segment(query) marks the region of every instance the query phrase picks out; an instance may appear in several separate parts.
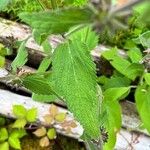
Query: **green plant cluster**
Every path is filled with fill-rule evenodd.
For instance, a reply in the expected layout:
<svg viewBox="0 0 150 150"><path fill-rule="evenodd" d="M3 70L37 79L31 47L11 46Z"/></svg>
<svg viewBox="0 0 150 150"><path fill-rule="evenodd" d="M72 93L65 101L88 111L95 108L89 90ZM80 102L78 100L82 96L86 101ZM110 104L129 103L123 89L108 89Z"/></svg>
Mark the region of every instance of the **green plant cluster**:
<svg viewBox="0 0 150 150"><path fill-rule="evenodd" d="M106 1L104 6L100 4L101 8L94 7L93 5L86 5L86 1L73 0L75 1L69 1L72 7L65 6L60 8L54 1L51 1L52 8L53 10L37 12L24 12L19 15L20 19L31 26L33 30L33 36L36 42L43 47L45 57L41 63L36 73L29 73L19 76L22 85L33 92L32 98L44 102L53 102L56 97L66 103L69 110L73 113L75 118L80 122L84 129L83 139L88 142L89 146L92 150L95 149L95 145L90 141L100 139L100 128L103 126L108 133L108 140L103 146L104 150L110 150L114 149L116 139L116 135L119 131L121 127L121 107L118 101L125 98L135 88L135 100L138 111L145 128L150 132L149 117L150 108L149 106L150 96L149 92L150 88L149 58L150 38L150 31L145 21L142 26L136 25L136 15L129 21L130 27L120 17L128 17L124 11L124 9L110 13L105 6L110 7L111 1ZM105 42L108 44L111 43L126 50L123 54L116 47L102 53L102 57L108 61L113 68L113 74L110 76L105 76L103 75L97 78L96 73L96 67L91 57L91 52L99 43L99 38L101 42L101 34L99 35L105 26L107 26L106 31L110 32L116 38L116 42L112 42L112 38ZM25 47L26 39L18 50L18 54L12 64L12 71L17 74L17 69L21 68L27 61L28 52ZM52 34L61 34L64 38L64 42L59 44L54 50L52 48L48 41L48 36ZM27 118L26 113L20 113L25 115L19 119L24 120L21 127L22 127L26 124L26 120L30 122ZM93 29L99 29L97 34ZM52 67L50 70L49 67L52 63ZM140 16L144 16L143 12ZM131 9L132 5L128 7Z"/></svg>

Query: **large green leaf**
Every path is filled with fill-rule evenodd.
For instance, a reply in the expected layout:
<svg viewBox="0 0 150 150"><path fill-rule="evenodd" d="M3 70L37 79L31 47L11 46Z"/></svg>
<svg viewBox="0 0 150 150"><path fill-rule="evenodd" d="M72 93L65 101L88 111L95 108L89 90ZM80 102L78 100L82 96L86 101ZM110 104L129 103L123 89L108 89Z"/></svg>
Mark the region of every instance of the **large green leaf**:
<svg viewBox="0 0 150 150"><path fill-rule="evenodd" d="M99 111L99 101L96 95L97 94L96 85L96 76L95 65L92 60L88 48L85 43L80 42L80 40L72 39L67 42L66 43L61 45L55 50L53 59L52 60L52 78L55 89L65 100L70 111L74 113L74 115L83 126L85 130L86 133L92 138L98 138L99 134L99 123L98 119Z"/></svg>
<svg viewBox="0 0 150 150"><path fill-rule="evenodd" d="M23 21L30 25L33 28L37 30L38 30L39 33L44 33L48 34L53 33L57 34L58 33L63 33L69 30L69 28L76 25L85 24L91 23L92 21L93 12L90 9L86 8L67 8L65 9L60 9L52 11L39 12L35 13L21 13L19 16L22 20Z"/></svg>
<svg viewBox="0 0 150 150"><path fill-rule="evenodd" d="M137 90L136 88L135 97L137 109L141 118L142 122L143 122L146 129L150 132L150 115L149 117L150 111L150 86L145 84L144 85L138 86Z"/></svg>

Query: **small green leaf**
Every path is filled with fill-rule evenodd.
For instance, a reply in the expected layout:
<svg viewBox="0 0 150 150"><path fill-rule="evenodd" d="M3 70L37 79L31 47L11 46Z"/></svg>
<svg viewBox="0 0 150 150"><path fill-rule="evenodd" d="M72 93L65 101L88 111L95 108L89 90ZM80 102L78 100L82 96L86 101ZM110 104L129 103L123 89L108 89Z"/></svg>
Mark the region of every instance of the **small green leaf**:
<svg viewBox="0 0 150 150"><path fill-rule="evenodd" d="M142 64L136 63L131 63L127 60L124 58L120 57L118 52L117 49L112 49L103 53L102 54L103 57L109 61L110 61L111 64L117 71L125 76L130 79L134 81L136 77L141 76L141 75L144 71L144 66Z"/></svg>
<svg viewBox="0 0 150 150"><path fill-rule="evenodd" d="M150 31L147 31L141 35L140 35L139 39L140 37L140 41L143 46L147 48L150 48Z"/></svg>
<svg viewBox="0 0 150 150"><path fill-rule="evenodd" d="M141 52L140 49L137 48L135 49L136 48L129 50L127 53L133 63L139 63L142 59L143 57Z"/></svg>
<svg viewBox="0 0 150 150"><path fill-rule="evenodd" d="M18 118L24 118L26 115L27 111L25 107L21 105L13 105L13 111L14 115Z"/></svg>
<svg viewBox="0 0 150 150"><path fill-rule="evenodd" d="M56 138L56 130L53 128L52 128L48 130L47 135L50 140L52 140Z"/></svg>
<svg viewBox="0 0 150 150"><path fill-rule="evenodd" d="M144 76L145 80L148 85L150 85L150 73L145 73Z"/></svg>
<svg viewBox="0 0 150 150"><path fill-rule="evenodd" d="M150 86L145 84L142 85L137 87L135 94L135 97L137 109L141 118L141 119L144 124L144 126L148 131L150 134L150 116L149 118L150 110L150 106L149 108L150 104L149 106L150 102Z"/></svg>
<svg viewBox="0 0 150 150"><path fill-rule="evenodd" d="M0 150L9 150L9 143L8 142L4 142L0 144Z"/></svg>
<svg viewBox="0 0 150 150"><path fill-rule="evenodd" d="M22 118L20 119L18 119L14 122L13 127L14 128L24 128L27 123L26 119Z"/></svg>
<svg viewBox="0 0 150 150"><path fill-rule="evenodd" d="M29 75L25 77L22 79L22 81L23 85L28 89L37 94L44 95L49 95L54 94L53 90L52 90L49 82L44 78L38 75Z"/></svg>
<svg viewBox="0 0 150 150"><path fill-rule="evenodd" d="M18 138L19 139L25 136L26 134L27 136L26 130L24 129L15 129L11 132L10 136L14 138Z"/></svg>
<svg viewBox="0 0 150 150"><path fill-rule="evenodd" d="M0 142L3 142L8 139L8 133L6 128L0 128Z"/></svg>
<svg viewBox="0 0 150 150"><path fill-rule="evenodd" d="M18 50L18 53L16 57L12 63L11 65L14 72L18 71L17 70L17 68L21 68L27 61L28 57L27 59L28 56L28 53L25 46L26 46L26 40L22 42Z"/></svg>
<svg viewBox="0 0 150 150"><path fill-rule="evenodd" d="M126 95L129 94L130 90L130 87L121 87L117 88L111 88L107 89L104 93L104 97L106 101L113 101L125 98L124 96L128 96Z"/></svg>
<svg viewBox="0 0 150 150"><path fill-rule="evenodd" d="M17 138L10 136L8 140L9 144L12 148L19 149L20 150L21 149L20 140Z"/></svg>
<svg viewBox="0 0 150 150"><path fill-rule="evenodd" d="M43 73L47 70L51 63L51 59L48 57L47 57L43 59L37 71L39 73Z"/></svg>
<svg viewBox="0 0 150 150"><path fill-rule="evenodd" d="M31 123L35 122L37 117L37 108L32 108L28 110L27 111L26 120Z"/></svg>

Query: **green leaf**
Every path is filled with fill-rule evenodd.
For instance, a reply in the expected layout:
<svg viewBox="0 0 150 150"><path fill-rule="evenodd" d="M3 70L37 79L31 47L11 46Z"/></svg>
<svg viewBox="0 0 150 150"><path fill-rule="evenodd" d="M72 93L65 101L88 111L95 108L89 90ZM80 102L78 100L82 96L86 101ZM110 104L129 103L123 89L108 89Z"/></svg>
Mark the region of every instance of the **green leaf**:
<svg viewBox="0 0 150 150"><path fill-rule="evenodd" d="M103 57L109 61L110 61L111 65L119 72L124 75L128 78L134 81L136 77L141 76L141 75L144 71L144 66L142 64L136 63L131 63L127 60L119 56L117 49L112 49L103 53L102 54Z"/></svg>
<svg viewBox="0 0 150 150"><path fill-rule="evenodd" d="M73 7L75 8L56 9L58 10L40 12L34 13L21 13L19 16L22 20L23 21L28 24L33 28L37 30L38 30L38 32L42 34L44 33L48 34L52 34L63 33L69 30L70 27L82 24L87 24L92 22L93 14L93 13L90 9L86 8L77 8Z"/></svg>
<svg viewBox="0 0 150 150"><path fill-rule="evenodd" d="M105 96L102 104L102 111L103 113L101 114L105 114L105 118L103 126L106 127L106 131L108 132L108 138L107 143L104 144L104 150L110 150L114 149L114 148L116 141L116 135L119 130L120 130L121 126L121 108L118 102L119 101L112 101L107 99L106 101Z"/></svg>
<svg viewBox="0 0 150 150"><path fill-rule="evenodd" d="M127 53L129 57L133 63L139 63L142 59L143 57L141 52L140 49L136 48L138 49L132 49L127 52Z"/></svg>
<svg viewBox="0 0 150 150"><path fill-rule="evenodd" d="M56 138L56 130L53 128L52 128L48 130L47 135L50 140L52 140Z"/></svg>
<svg viewBox="0 0 150 150"><path fill-rule="evenodd" d="M119 88L113 88L107 89L104 93L104 99L102 103L102 109L101 118L103 118L103 122L102 126L104 126L105 127L107 132L108 132L108 139L106 143L104 145L104 150L107 150L114 149L114 148L116 141L116 135L119 130L120 130L121 126L121 108L118 102L118 100L123 98L129 93L130 87L121 87Z"/></svg>
<svg viewBox="0 0 150 150"><path fill-rule="evenodd" d="M119 100L125 98L124 96L128 96L126 95L129 94L130 90L130 87L121 87L117 88L110 88L105 91L104 94L105 101L112 101Z"/></svg>
<svg viewBox="0 0 150 150"><path fill-rule="evenodd" d="M6 128L0 128L0 142L3 142L8 139L8 133Z"/></svg>
<svg viewBox="0 0 150 150"><path fill-rule="evenodd" d="M5 63L5 58L2 56L0 56L0 67L4 67Z"/></svg>
<svg viewBox="0 0 150 150"><path fill-rule="evenodd" d="M18 53L16 57L12 63L11 66L14 72L18 71L17 70L17 68L21 68L27 61L28 57L27 59L28 56L28 53L25 46L26 46L26 40L22 42L18 50Z"/></svg>
<svg viewBox="0 0 150 150"><path fill-rule="evenodd" d="M139 88L136 89L135 96L136 104L138 112L142 121L144 124L144 126L148 131L150 134L150 116L149 118L150 110L150 106L149 108L150 104L150 86L149 86L145 84L142 85L137 87Z"/></svg>
<svg viewBox="0 0 150 150"><path fill-rule="evenodd" d="M13 111L14 115L18 118L24 118L26 115L27 111L25 107L21 105L13 105Z"/></svg>
<svg viewBox="0 0 150 150"><path fill-rule="evenodd" d="M144 66L141 64L133 63L125 69L124 70L122 74L123 74L130 79L134 81L136 77L140 77L141 75L142 73L143 75L144 70Z"/></svg>
<svg viewBox="0 0 150 150"><path fill-rule="evenodd" d="M20 140L17 138L10 136L8 140L9 144L12 148L19 149L21 149Z"/></svg>
<svg viewBox="0 0 150 150"><path fill-rule="evenodd" d="M51 59L49 57L45 57L47 58L44 58L40 64L40 65L37 71L39 73L43 73L47 70L51 63Z"/></svg>
<svg viewBox="0 0 150 150"><path fill-rule="evenodd" d="M8 142L4 142L0 144L0 150L9 150L9 143Z"/></svg>
<svg viewBox="0 0 150 150"><path fill-rule="evenodd" d="M80 30L75 32L75 33L70 36L70 39L74 39L72 40L76 39L76 40L80 39L81 42L85 44L86 44L87 48L88 46L89 51L93 50L97 45L98 43L98 37L94 31L93 32L91 27L85 27L81 29Z"/></svg>
<svg viewBox="0 0 150 150"><path fill-rule="evenodd" d="M104 86L104 88L105 90L111 88L116 88L119 87L117 88L122 87L126 87L130 85L131 80L130 80L127 78L126 77L122 77L116 76L117 77L113 77L111 78L106 80Z"/></svg>
<svg viewBox="0 0 150 150"><path fill-rule="evenodd" d="M31 123L32 121L32 123L36 121L37 115L37 108L32 108L28 110L27 111L26 120Z"/></svg>
<svg viewBox="0 0 150 150"><path fill-rule="evenodd" d="M53 102L57 101L57 97L54 95L41 95L33 93L32 95L32 99L36 101L43 102Z"/></svg>
<svg viewBox="0 0 150 150"><path fill-rule="evenodd" d="M49 40L46 39L46 40L42 42L43 51L47 54L49 55L52 54L52 48L50 44Z"/></svg>
<svg viewBox="0 0 150 150"><path fill-rule="evenodd" d="M54 87L58 94L59 95L63 96L64 100L65 100L70 111L74 113L74 115L83 126L85 130L85 134L86 133L92 138L98 138L99 136L99 123L98 119L99 111L99 101L96 95L97 95L96 80L96 69L95 65L92 60L89 52L86 45L88 45L89 44L84 44L79 40L73 39L63 44L56 48L53 58L52 63L52 79L54 86Z"/></svg>
<svg viewBox="0 0 150 150"><path fill-rule="evenodd" d="M0 0L0 11L4 10L10 2L10 0Z"/></svg>
<svg viewBox="0 0 150 150"><path fill-rule="evenodd" d="M16 129L12 131L10 135L11 137L20 139L21 138L25 136L26 134L27 136L26 130L24 129Z"/></svg>
<svg viewBox="0 0 150 150"><path fill-rule="evenodd" d="M53 90L52 90L49 82L44 78L40 76L35 74L36 75L29 75L23 78L22 80L22 84L28 89L37 94L44 95L49 95L54 94Z"/></svg>
<svg viewBox="0 0 150 150"><path fill-rule="evenodd" d="M146 32L141 35L140 35L139 39L140 37L140 41L143 46L147 48L150 48L150 31L148 31Z"/></svg>
<svg viewBox="0 0 150 150"><path fill-rule="evenodd" d="M150 85L150 73L145 73L144 76L145 80L148 85Z"/></svg>
<svg viewBox="0 0 150 150"><path fill-rule="evenodd" d="M27 123L26 119L22 118L20 119L18 119L14 122L13 127L14 128L24 128Z"/></svg>

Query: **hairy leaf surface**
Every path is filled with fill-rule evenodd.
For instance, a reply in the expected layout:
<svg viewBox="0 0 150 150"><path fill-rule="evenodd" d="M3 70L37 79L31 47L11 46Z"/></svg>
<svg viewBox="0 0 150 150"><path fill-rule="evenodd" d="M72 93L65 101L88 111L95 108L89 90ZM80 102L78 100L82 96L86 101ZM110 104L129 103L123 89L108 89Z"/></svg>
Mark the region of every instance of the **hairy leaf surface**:
<svg viewBox="0 0 150 150"><path fill-rule="evenodd" d="M65 100L69 109L73 112L75 116L80 122L83 126L85 130L85 131L90 137L94 138L98 138L99 134L99 123L98 119L99 109L99 103L98 99L96 95L97 94L96 85L96 77L95 66L90 56L90 53L87 46L78 40L75 39L73 40L74 39L70 40L66 43L59 46L55 51L52 63L52 68L53 72L52 74L52 78L55 88L57 91Z"/></svg>
<svg viewBox="0 0 150 150"><path fill-rule="evenodd" d="M19 16L22 20L28 24L33 28L37 30L38 30L39 33L44 33L48 34L53 33L57 34L58 33L63 33L69 30L70 27L77 25L83 24L87 24L92 22L92 18L93 14L91 10L87 8L68 8L66 9L62 9L51 11L40 12L34 13L21 13Z"/></svg>

